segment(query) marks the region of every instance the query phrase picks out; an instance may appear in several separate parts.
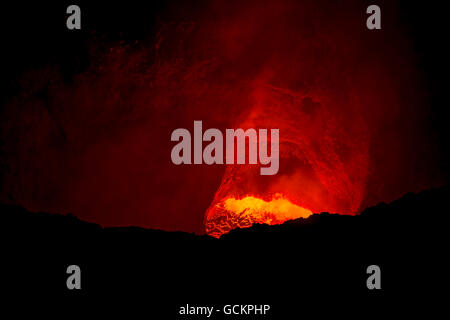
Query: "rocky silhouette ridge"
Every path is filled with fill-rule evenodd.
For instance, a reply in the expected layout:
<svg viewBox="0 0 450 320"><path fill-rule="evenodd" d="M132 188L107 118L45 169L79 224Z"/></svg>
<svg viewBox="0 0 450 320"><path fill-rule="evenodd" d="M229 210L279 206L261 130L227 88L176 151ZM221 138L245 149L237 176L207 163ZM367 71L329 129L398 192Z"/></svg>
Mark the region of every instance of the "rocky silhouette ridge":
<svg viewBox="0 0 450 320"><path fill-rule="evenodd" d="M417 193L408 193L389 204L383 202L366 209L359 215L352 216L326 212L316 213L307 218L301 218L287 221L283 224L270 226L257 224L245 229L235 229L221 237L221 241L252 234L274 234L280 232L291 232L298 229L303 230L310 228L325 228L332 225L336 228L358 224L372 228L379 226L385 230L400 226L398 224L423 226L440 220L449 211L450 185ZM31 212L20 206L0 204L0 211L2 215L3 223L10 231L40 233L44 236L49 232L69 235L70 233L83 232L86 236L98 233L133 233L146 234L158 237L184 237L188 239L211 241L216 240L206 235L197 235L180 231L175 232L131 226L121 227L102 227L97 224L80 220L73 214L64 214L41 212Z"/></svg>
<svg viewBox="0 0 450 320"><path fill-rule="evenodd" d="M220 304L257 302L268 302L275 308L276 320L298 314L298 303L302 300L302 308L311 308L316 315L336 315L336 309L319 307L324 305L341 307L350 305L343 315L352 309L358 317L365 310L386 310L394 305L403 313L410 309L401 308L400 301L424 307L424 297L436 294L445 281L448 234L447 216L449 212L450 186L415 193L409 193L389 204L382 203L364 210L360 215L354 216L325 213L315 214L307 218L288 221L280 225L255 225L246 229L236 229L218 239L208 236L131 227L103 228L96 224L82 221L72 215L33 213L17 206L0 205L5 250L3 264L9 270L4 274L9 291L39 293L33 297L58 296L70 299L74 296L103 298L112 296L124 299L144 299L162 319L175 319L177 315L166 316L168 312L176 312L177 306L192 302ZM83 273L82 291L70 291L66 289L67 267L73 264L79 265ZM367 268L371 265L378 265L382 271L382 290L372 292L366 288Z"/></svg>

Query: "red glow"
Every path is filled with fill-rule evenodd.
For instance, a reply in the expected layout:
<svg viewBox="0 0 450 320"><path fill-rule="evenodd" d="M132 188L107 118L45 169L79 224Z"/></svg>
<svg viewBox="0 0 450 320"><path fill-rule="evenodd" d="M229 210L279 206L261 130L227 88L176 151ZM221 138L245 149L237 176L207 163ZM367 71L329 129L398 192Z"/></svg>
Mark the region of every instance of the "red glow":
<svg viewBox="0 0 450 320"><path fill-rule="evenodd" d="M251 166L227 166L222 182L206 215L206 225L211 220L216 221L223 211L217 209L217 204L231 196L243 196L250 193L265 199L276 193L282 193L303 207L308 208L315 212L325 211L356 214L363 200L368 175L369 159L369 138L367 124L359 112L360 106L350 100L344 102L333 99L323 93L311 91L307 94L258 83L254 85L248 116L238 125L245 128L280 128L280 172L274 177L262 176Z"/></svg>
<svg viewBox="0 0 450 320"><path fill-rule="evenodd" d="M439 183L436 158L426 120L429 105L408 35L387 14L382 18L387 27L372 33L365 28L365 8L354 1L221 1L205 1L193 9L167 10L149 36L130 45L92 36L87 69L66 81L58 67L51 65L27 70L18 79L19 95L7 99L1 117L2 165L7 169L2 177L2 201L20 204L30 209L75 214L82 219L106 226L129 225L202 233L221 234L235 220L224 221L218 233L209 224L225 217L220 209L226 199L242 199L250 195L270 203L275 194L280 193L294 205L315 212L324 211L355 214L367 206L382 201L392 201L408 191L419 191ZM259 165L175 166L170 159L172 131L177 128L190 128L194 120L202 120L206 128L280 128L280 170L276 176L260 176ZM389 1L382 10L392 16L398 15L394 2ZM269 221L282 221L286 218L274 213ZM266 221L257 214L249 217L248 221Z"/></svg>

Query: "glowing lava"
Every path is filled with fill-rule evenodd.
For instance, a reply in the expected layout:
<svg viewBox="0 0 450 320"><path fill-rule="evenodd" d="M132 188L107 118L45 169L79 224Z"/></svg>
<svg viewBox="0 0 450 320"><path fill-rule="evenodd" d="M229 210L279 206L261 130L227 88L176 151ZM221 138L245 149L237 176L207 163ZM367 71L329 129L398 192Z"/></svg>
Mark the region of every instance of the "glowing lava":
<svg viewBox="0 0 450 320"><path fill-rule="evenodd" d="M269 202L253 196L246 196L240 199L230 197L215 205L215 210L221 213L217 219L208 221L206 228L207 234L217 237L235 228L241 228L250 227L252 224L257 223L273 225L282 223L288 220L299 218L305 218L311 215L312 211L294 204L280 194L275 194Z"/></svg>

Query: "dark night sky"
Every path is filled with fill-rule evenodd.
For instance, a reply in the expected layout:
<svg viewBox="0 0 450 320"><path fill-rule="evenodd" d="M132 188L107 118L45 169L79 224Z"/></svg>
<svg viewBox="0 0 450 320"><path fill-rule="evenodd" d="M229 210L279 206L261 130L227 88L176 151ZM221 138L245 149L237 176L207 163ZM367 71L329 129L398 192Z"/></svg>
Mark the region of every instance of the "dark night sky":
<svg viewBox="0 0 450 320"><path fill-rule="evenodd" d="M367 1L287 1L152 1L119 3L78 1L82 11L82 31L70 31L65 28L65 8L72 3L43 1L4 6L1 24L2 53L0 128L0 202L20 204L29 209L64 213L72 212L82 219L106 225L132 225L202 233L205 212L215 197L228 194L285 192L297 203L321 211L354 211L381 201L392 201L408 191L418 191L448 183L448 62L446 10L439 5L407 1L376 1L382 9L382 31L368 31L365 27ZM232 128L240 125L279 127L282 145L281 173L275 178L263 179L244 166L237 175L242 181L230 187L221 180L230 175L224 166L174 166L170 160L170 133L178 127L192 128L193 120L203 120L205 127Z"/></svg>

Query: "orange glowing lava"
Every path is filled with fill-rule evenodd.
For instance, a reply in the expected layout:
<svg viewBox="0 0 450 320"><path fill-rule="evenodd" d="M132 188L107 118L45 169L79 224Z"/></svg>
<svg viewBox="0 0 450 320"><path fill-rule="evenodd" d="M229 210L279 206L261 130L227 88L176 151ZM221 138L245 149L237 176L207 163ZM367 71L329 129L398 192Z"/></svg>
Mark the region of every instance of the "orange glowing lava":
<svg viewBox="0 0 450 320"><path fill-rule="evenodd" d="M305 218L311 215L312 211L294 204L288 199L279 194L275 194L270 201L266 201L260 198L252 196L246 196L240 199L230 197L219 203L214 206L215 215L215 219L208 220L206 226L206 231L210 236L218 237L234 228L244 228L249 227L256 223L273 225L282 223L288 220L299 218Z"/></svg>

